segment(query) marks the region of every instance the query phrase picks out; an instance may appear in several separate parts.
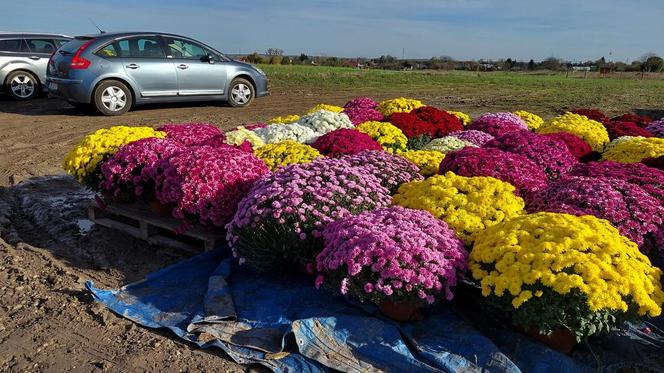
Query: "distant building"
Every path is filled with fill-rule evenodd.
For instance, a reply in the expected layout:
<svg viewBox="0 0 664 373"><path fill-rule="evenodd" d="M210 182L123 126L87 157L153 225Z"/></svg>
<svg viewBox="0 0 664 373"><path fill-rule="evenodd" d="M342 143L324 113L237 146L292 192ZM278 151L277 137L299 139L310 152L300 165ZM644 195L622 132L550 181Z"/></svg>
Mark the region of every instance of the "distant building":
<svg viewBox="0 0 664 373"><path fill-rule="evenodd" d="M591 71L591 67L589 66L572 66L572 71L579 72L587 72Z"/></svg>

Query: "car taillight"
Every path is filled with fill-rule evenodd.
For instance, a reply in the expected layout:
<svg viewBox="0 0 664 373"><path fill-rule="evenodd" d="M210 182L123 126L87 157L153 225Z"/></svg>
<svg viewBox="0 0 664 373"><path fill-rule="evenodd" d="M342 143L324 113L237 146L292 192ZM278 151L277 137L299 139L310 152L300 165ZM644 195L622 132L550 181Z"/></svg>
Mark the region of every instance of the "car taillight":
<svg viewBox="0 0 664 373"><path fill-rule="evenodd" d="M93 39L88 41L81 45L75 53L70 63L70 69L86 69L90 66L91 62L87 59L79 55L95 40Z"/></svg>

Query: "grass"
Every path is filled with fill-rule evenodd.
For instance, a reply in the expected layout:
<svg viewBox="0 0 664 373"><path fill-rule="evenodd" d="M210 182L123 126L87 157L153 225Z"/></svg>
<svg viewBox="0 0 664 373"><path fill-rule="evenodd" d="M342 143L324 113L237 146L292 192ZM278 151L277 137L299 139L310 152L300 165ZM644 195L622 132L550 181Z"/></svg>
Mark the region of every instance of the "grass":
<svg viewBox="0 0 664 373"><path fill-rule="evenodd" d="M286 90L296 88L327 91L346 91L350 94L366 94L379 97L401 95L425 99L429 103L453 109L464 109L472 112L525 109L549 115L575 107L593 107L614 114L632 111L649 112L662 117L664 108L664 79L660 76L641 80L632 75L604 77L592 76L584 79L582 74L566 77L564 73L539 73L493 72L480 73L460 71L439 72L435 71L401 71L361 70L345 68L305 66L263 65L262 69L268 74L272 88Z"/></svg>

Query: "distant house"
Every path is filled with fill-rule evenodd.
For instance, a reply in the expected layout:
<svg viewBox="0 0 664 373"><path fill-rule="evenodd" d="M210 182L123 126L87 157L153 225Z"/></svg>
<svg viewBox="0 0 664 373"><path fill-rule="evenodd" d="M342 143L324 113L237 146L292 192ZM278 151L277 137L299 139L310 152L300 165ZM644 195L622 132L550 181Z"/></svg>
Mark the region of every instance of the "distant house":
<svg viewBox="0 0 664 373"><path fill-rule="evenodd" d="M579 72L587 72L591 71L591 67L589 66L572 66L572 71Z"/></svg>

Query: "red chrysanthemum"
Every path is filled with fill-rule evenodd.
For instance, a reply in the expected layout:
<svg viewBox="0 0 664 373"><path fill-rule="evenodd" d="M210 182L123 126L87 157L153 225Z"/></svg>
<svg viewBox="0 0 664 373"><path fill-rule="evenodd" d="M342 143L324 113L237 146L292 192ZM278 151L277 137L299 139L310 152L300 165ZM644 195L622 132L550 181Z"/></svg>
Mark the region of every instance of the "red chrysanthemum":
<svg viewBox="0 0 664 373"><path fill-rule="evenodd" d="M650 132L633 122L619 121L609 121L604 124L609 134L610 139L612 140L622 136L631 136L652 137L652 134Z"/></svg>
<svg viewBox="0 0 664 373"><path fill-rule="evenodd" d="M570 110L572 113L585 116L590 119L593 120L597 121L601 123L605 123L609 121L609 118L602 112L596 109L579 108L577 109Z"/></svg>
<svg viewBox="0 0 664 373"><path fill-rule="evenodd" d="M651 117L645 116L641 116L631 113L627 113L629 114L624 114L613 118L610 120L614 121L631 122L635 124L640 127L645 127L653 121Z"/></svg>
<svg viewBox="0 0 664 373"><path fill-rule="evenodd" d="M379 143L368 135L353 129L337 129L326 134L318 138L312 145L315 148L322 154L330 157L337 158L349 154L355 154L367 150L383 150Z"/></svg>
<svg viewBox="0 0 664 373"><path fill-rule="evenodd" d="M557 133L544 134L543 136L550 137L564 142L571 154L577 159L581 159L590 155L593 151L589 144L585 142L582 138L568 132L555 132Z"/></svg>

